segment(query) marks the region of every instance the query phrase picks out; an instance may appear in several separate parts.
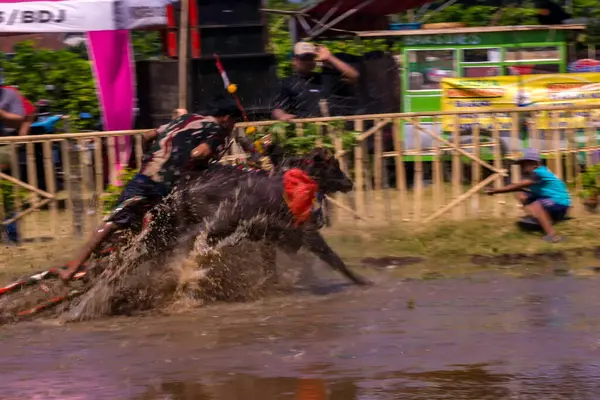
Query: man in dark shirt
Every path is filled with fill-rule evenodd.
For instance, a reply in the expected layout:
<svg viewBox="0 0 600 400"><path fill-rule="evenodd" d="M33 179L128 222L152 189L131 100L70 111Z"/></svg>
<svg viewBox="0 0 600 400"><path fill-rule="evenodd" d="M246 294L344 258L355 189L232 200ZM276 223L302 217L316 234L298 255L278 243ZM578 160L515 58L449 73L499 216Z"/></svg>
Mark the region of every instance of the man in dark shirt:
<svg viewBox="0 0 600 400"><path fill-rule="evenodd" d="M144 141L149 145L142 158L141 168L134 178L126 185L118 201L117 207L105 220L104 224L98 228L76 258L65 265L66 269L58 269L62 281L70 281L80 267L109 236L118 229L129 228L135 224L141 224L145 212L157 204L170 193L185 169L201 169L209 166L209 160L217 156L231 133L235 124L241 117L241 113L234 101L229 98L219 98L213 102L211 116L203 116L196 114L184 114L157 129L144 133Z"/></svg>
<svg viewBox="0 0 600 400"><path fill-rule="evenodd" d="M342 74L344 80L349 83L355 83L359 77L358 71L331 54L325 46L318 46L305 42L300 42L295 45L293 62L294 74L282 81L280 92L276 98L272 115L275 120L289 121L295 118L303 118L321 116L319 101L325 97L323 93L323 74L314 72L318 61L330 67L334 68Z"/></svg>

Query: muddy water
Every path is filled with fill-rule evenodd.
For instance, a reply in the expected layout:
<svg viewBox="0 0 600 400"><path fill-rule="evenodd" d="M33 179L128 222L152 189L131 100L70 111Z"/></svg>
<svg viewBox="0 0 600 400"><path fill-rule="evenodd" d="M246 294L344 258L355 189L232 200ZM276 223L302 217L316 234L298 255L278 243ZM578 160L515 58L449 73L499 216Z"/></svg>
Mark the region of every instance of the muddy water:
<svg viewBox="0 0 600 400"><path fill-rule="evenodd" d="M253 303L216 305L181 315L122 318L61 326L50 320L0 329L0 399L103 399L294 400L489 399L600 399L600 311L597 278L554 277L518 278L479 276L471 279L403 282L382 276L376 286L362 290L323 280L309 291Z"/></svg>

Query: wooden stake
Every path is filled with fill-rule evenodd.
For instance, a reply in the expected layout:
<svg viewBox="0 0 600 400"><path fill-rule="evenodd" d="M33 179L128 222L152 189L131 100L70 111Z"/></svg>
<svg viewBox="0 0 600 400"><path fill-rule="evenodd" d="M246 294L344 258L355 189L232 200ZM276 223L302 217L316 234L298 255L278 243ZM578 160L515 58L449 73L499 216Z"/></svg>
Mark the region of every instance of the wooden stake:
<svg viewBox="0 0 600 400"><path fill-rule="evenodd" d="M406 219L407 189L405 169L405 165L403 159L403 126L399 125L405 123L401 120L396 118L393 122L392 128L394 147L396 153L395 157L396 179L396 188L399 193L399 197L400 213L401 219Z"/></svg>
<svg viewBox="0 0 600 400"><path fill-rule="evenodd" d="M423 220L424 225L425 224L436 218L444 213L468 199L473 195L481 190L490 183L495 180L501 177L501 175L497 173L494 173L487 178L476 185L466 192L455 199L451 202L428 217Z"/></svg>
<svg viewBox="0 0 600 400"><path fill-rule="evenodd" d="M52 157L52 153L51 142L43 142L43 148L44 168L45 178L46 184L50 194L53 196L56 196L55 173ZM58 235L58 213L57 202L54 200L50 202L50 208L51 234L55 239Z"/></svg>

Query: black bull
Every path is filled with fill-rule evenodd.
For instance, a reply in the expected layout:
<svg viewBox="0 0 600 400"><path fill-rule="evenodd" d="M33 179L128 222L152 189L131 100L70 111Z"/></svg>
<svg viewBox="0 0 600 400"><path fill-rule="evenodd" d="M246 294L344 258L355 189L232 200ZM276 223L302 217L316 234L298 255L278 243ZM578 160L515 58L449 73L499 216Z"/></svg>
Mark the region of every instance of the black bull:
<svg viewBox="0 0 600 400"><path fill-rule="evenodd" d="M283 174L284 168L301 168L316 182L321 193L349 192L352 188L352 182L342 171L337 160L321 149L316 149L309 157L300 159L288 159L281 164L282 170L270 176L262 172L242 170L238 167L225 165L212 165L207 170L191 173L181 179L177 189L159 208L161 217L157 218L163 240L168 240L160 247L171 248L175 243L168 243L169 240L177 241L183 238L194 238L201 234L205 237L208 245L213 245L242 229L244 238L253 241L266 241L269 247L279 249L289 254L295 253L303 247L356 284L363 285L370 282L351 271L337 254L332 250L318 231L320 227L313 218L303 224L296 226L294 218L284 199Z"/></svg>

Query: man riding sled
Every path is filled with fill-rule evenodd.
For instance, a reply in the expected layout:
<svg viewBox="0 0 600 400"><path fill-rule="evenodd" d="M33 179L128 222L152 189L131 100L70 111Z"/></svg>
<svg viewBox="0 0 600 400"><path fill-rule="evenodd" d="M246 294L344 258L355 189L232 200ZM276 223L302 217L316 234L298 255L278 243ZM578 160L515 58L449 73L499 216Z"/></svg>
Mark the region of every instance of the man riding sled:
<svg viewBox="0 0 600 400"><path fill-rule="evenodd" d="M193 169L198 170L206 169L212 159L216 157L223 148L236 123L240 121L242 114L232 98L218 97L211 103L209 116L181 112L179 116L155 130L144 133L143 138L146 150L143 155L140 170L131 181L127 183L119 199L118 204L79 252L75 258L57 271L64 283L70 281L84 263L115 231L141 224L145 213L160 202L172 191L185 171Z"/></svg>

